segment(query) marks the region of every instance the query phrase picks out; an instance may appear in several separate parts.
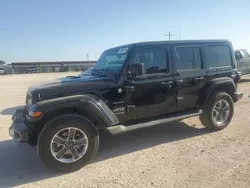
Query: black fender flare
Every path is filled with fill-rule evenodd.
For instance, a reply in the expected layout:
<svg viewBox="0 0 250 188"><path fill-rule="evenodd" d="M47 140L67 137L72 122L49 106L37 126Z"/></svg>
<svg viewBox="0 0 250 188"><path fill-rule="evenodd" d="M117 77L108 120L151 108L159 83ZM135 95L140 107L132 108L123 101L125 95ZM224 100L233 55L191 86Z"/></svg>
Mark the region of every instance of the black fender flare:
<svg viewBox="0 0 250 188"><path fill-rule="evenodd" d="M98 132L96 128L91 121L88 120L85 116L76 114L63 114L59 116L58 116L54 118L53 118L44 125L43 128L44 129L52 123L62 119L65 118L76 118L82 120L87 121L91 127L96 132L94 133L98 134ZM41 134L41 133L42 132L38 133Z"/></svg>
<svg viewBox="0 0 250 188"><path fill-rule="evenodd" d="M82 109L100 119L103 120L104 124L101 128L104 128L115 125L119 123L118 119L111 109L108 107L106 103L95 95L91 94L85 94L81 95L76 95L57 98L46 100L39 102L32 106L29 110L33 112L42 112L42 116L38 119L42 119L44 116L54 112L69 108L78 109Z"/></svg>
<svg viewBox="0 0 250 188"><path fill-rule="evenodd" d="M206 84L201 91L200 95L197 102L197 106L202 106L207 103L208 100L213 93L219 91L223 91L228 93L232 98L235 103L238 100L236 94L235 96L235 92L237 92L237 90L236 86L234 82L231 78L227 77L220 77L222 78L217 78L213 79Z"/></svg>

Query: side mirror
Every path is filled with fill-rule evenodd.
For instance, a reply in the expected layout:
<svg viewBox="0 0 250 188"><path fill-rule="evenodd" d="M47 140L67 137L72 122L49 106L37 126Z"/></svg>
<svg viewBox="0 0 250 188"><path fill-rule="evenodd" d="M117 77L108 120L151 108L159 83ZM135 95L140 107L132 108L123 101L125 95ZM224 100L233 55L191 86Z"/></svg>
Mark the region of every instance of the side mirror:
<svg viewBox="0 0 250 188"><path fill-rule="evenodd" d="M130 65L128 70L129 72L129 76L135 77L138 76L143 76L144 74L144 64L142 63L136 63L138 64L134 64Z"/></svg>
<svg viewBox="0 0 250 188"><path fill-rule="evenodd" d="M237 52L235 55L237 61L240 60L240 56Z"/></svg>

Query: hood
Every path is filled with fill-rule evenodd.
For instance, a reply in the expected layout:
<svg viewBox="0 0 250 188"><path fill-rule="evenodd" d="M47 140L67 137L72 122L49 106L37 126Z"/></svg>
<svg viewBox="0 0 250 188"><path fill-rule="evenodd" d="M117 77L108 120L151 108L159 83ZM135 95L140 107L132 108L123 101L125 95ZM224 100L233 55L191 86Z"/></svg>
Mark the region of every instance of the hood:
<svg viewBox="0 0 250 188"><path fill-rule="evenodd" d="M110 82L115 82L111 79L113 78L102 77L88 76L77 77L71 76L73 77L67 77L56 79L51 81L33 85L29 87L28 92L32 95L40 94L39 95L41 99L41 100L53 98L60 97L77 94L85 93L89 91L92 91L101 89L105 88L107 83Z"/></svg>

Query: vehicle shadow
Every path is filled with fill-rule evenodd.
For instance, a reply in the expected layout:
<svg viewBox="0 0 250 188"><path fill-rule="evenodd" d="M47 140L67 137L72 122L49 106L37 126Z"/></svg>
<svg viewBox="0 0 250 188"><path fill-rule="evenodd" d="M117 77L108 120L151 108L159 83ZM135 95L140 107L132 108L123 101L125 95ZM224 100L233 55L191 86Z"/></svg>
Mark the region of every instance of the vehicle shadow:
<svg viewBox="0 0 250 188"><path fill-rule="evenodd" d="M250 82L250 78L241 78L240 83Z"/></svg>
<svg viewBox="0 0 250 188"><path fill-rule="evenodd" d="M176 141L201 135L209 133L207 129L191 127L182 122L177 122L163 125L159 125L154 127L138 130L117 136L112 136L107 133L100 133L100 147L97 155L95 159L92 163L100 162L108 159L113 158L147 148ZM0 144L0 187L12 187L34 182L59 176L63 174L53 172L44 166L37 155L36 147L32 147L25 144L19 144L12 140L1 141Z"/></svg>
<svg viewBox="0 0 250 188"><path fill-rule="evenodd" d="M23 104L22 106L18 106L4 109L5 110L2 110L0 114L3 115L13 115L17 109L24 107Z"/></svg>
<svg viewBox="0 0 250 188"><path fill-rule="evenodd" d="M94 161L95 162L102 161L111 158L130 153L134 152L159 145L176 141L197 136L212 132L205 128L198 128L189 126L183 122L172 122L174 123L163 124L148 128L142 129L116 136L113 136L108 133L102 133L100 139L101 145L100 143L99 151Z"/></svg>

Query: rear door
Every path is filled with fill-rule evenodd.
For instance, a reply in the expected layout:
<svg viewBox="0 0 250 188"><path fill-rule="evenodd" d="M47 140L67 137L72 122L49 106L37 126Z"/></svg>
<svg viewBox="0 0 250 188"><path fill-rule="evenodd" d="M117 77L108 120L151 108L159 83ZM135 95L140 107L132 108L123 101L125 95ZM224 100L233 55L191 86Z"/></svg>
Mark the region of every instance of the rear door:
<svg viewBox="0 0 250 188"><path fill-rule="evenodd" d="M206 82L206 76L204 62L202 46L200 45L186 45L188 44L180 45L175 44L172 48L172 55L176 72L174 79L176 84L177 107L177 110L182 110L190 108L196 107L197 102L200 95L201 90Z"/></svg>

